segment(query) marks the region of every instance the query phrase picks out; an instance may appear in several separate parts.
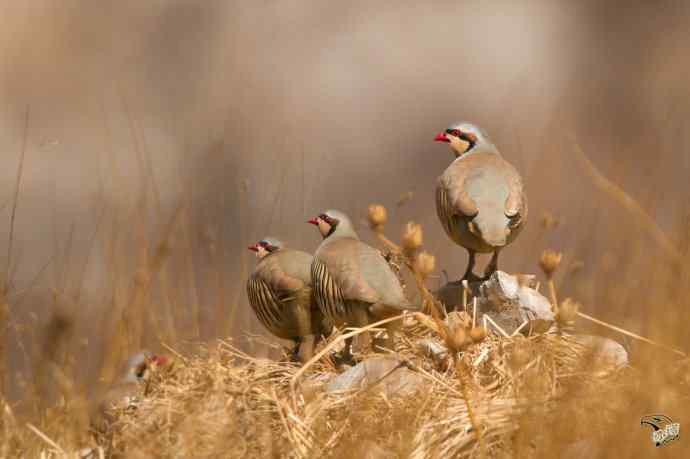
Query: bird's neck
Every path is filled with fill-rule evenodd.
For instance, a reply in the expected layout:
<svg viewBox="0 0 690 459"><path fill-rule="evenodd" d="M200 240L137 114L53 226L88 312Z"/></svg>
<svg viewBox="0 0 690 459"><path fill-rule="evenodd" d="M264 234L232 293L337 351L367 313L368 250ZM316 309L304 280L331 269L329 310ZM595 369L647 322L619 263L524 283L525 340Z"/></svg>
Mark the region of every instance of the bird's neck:
<svg viewBox="0 0 690 459"><path fill-rule="evenodd" d="M488 154L492 155L501 156L501 155L497 148L492 144L484 143L479 144L474 146L474 147L460 155L456 155L456 159L459 159L472 156L479 155Z"/></svg>
<svg viewBox="0 0 690 459"><path fill-rule="evenodd" d="M323 243L327 243L343 238L349 238L359 240L359 238L357 234L353 228L345 227L338 226L332 233L325 237Z"/></svg>

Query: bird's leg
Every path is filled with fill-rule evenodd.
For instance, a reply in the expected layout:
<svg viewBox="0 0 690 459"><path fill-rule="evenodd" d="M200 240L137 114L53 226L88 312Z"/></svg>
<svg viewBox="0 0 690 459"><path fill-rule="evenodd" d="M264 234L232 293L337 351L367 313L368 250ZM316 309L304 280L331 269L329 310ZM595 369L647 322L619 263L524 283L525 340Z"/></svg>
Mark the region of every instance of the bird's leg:
<svg viewBox="0 0 690 459"><path fill-rule="evenodd" d="M491 259L485 270L484 275L482 280L488 280L494 272L496 272L498 268L498 260L500 249L497 249L493 254Z"/></svg>
<svg viewBox="0 0 690 459"><path fill-rule="evenodd" d="M297 328L299 335L297 339L296 357L298 357L300 362L305 363L310 359L313 353L315 338L311 329L311 316L308 308L298 304L294 311L297 324Z"/></svg>
<svg viewBox="0 0 690 459"><path fill-rule="evenodd" d="M302 337L299 347L298 357L300 362L303 364L309 361L313 355L313 350L315 346L316 337L312 334Z"/></svg>
<svg viewBox="0 0 690 459"><path fill-rule="evenodd" d="M353 308L355 326L360 327L366 327L369 323L369 317L368 310L361 306ZM370 332L367 331L357 335L357 351L361 353L364 352L372 347L372 341Z"/></svg>
<svg viewBox="0 0 690 459"><path fill-rule="evenodd" d="M346 362L351 362L354 360L352 355L353 339L352 337L345 339L345 345L342 351L343 360Z"/></svg>
<svg viewBox="0 0 690 459"><path fill-rule="evenodd" d="M295 362L299 361L299 358L302 345L302 339L297 336L292 338L295 344L290 355L290 361Z"/></svg>
<svg viewBox="0 0 690 459"><path fill-rule="evenodd" d="M395 336L400 328L400 321L396 320L397 321L390 322L384 325L386 331L387 337L384 342L384 347L389 350L395 351Z"/></svg>
<svg viewBox="0 0 690 459"><path fill-rule="evenodd" d="M468 283L480 280L473 272L475 264L475 252L471 250L468 250L469 257L468 264L466 271L461 280L467 280Z"/></svg>

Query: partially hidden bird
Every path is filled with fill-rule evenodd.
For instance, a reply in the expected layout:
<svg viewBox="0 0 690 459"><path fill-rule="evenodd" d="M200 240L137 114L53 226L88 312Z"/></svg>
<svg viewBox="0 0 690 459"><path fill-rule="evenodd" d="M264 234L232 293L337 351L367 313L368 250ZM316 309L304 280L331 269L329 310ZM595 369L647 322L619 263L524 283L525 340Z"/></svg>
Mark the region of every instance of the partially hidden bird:
<svg viewBox="0 0 690 459"><path fill-rule="evenodd" d="M91 426L98 435L107 435L119 412L135 406L138 399L144 395L144 386L150 375L152 368L170 364L170 359L163 355L154 355L146 351L142 351L129 358L121 375L97 400L91 412Z"/></svg>
<svg viewBox="0 0 690 459"><path fill-rule="evenodd" d="M499 253L519 235L527 220L528 205L522 179L517 170L503 158L498 149L481 129L471 123L461 122L452 125L436 135L434 140L448 144L456 158L438 179L436 191L436 206L439 219L446 233L453 241L468 250L469 260L463 279L470 281L484 280L497 270ZM473 273L476 253L493 253L482 279Z"/></svg>
<svg viewBox="0 0 690 459"><path fill-rule="evenodd" d="M362 327L379 320L397 315L406 310L417 311L420 307L409 302L405 296L400 281L380 252L360 240L349 217L345 213L335 210L328 210L307 221L317 227L323 239L315 253L311 268L312 284L317 305L324 315L336 326ZM394 337L399 325L397 320L384 325L387 332L385 346L389 349L394 349ZM359 347L363 350L372 343L369 333L362 333ZM345 357L351 357L350 347L353 340L349 339L345 349Z"/></svg>
<svg viewBox="0 0 690 459"><path fill-rule="evenodd" d="M295 341L294 356L304 363L310 359L313 354L314 347L319 337L329 334L330 330L320 311L312 301L312 286L310 270L313 256L308 253L286 247L284 243L275 238L267 237L247 248L256 253L258 262L247 283L247 293L251 307L259 320L269 332L280 338Z"/></svg>

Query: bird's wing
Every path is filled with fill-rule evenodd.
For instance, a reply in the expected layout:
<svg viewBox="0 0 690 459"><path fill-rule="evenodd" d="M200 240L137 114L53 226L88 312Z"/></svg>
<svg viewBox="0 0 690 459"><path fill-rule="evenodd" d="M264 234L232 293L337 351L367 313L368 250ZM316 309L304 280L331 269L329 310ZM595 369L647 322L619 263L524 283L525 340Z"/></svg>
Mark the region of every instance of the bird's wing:
<svg viewBox="0 0 690 459"><path fill-rule="evenodd" d="M362 280L373 290L377 293L378 298L377 302L385 305L391 308L402 310L406 309L411 310L416 308L409 303L404 294L400 281L379 251L364 243L359 242L358 249L358 259Z"/></svg>
<svg viewBox="0 0 690 459"><path fill-rule="evenodd" d="M255 273L250 278L247 283L247 294L249 299L250 305L259 319L267 328L271 329L281 323L284 306L284 302L290 299L287 292L281 299L266 281Z"/></svg>
<svg viewBox="0 0 690 459"><path fill-rule="evenodd" d="M311 260L304 266L306 273L300 273L296 268L296 260L293 260L291 252L281 250L281 251L268 255L258 264L255 272L263 281L267 283L277 296L282 297L291 295L295 292L305 287L305 277L307 276Z"/></svg>
<svg viewBox="0 0 690 459"><path fill-rule="evenodd" d="M502 161L502 167L504 171L508 189L508 196L505 203L505 215L510 218L517 218L523 220L527 217L527 199L524 190L521 176L511 164L505 161Z"/></svg>
<svg viewBox="0 0 690 459"><path fill-rule="evenodd" d="M342 238L332 242L319 251L317 257L333 280L344 300L352 300L370 303L376 303L380 297L379 293L370 285L362 274L363 265L358 253L358 249L361 242L350 238Z"/></svg>
<svg viewBox="0 0 690 459"><path fill-rule="evenodd" d="M310 271L313 258L311 254L302 251L286 248L288 249L282 249L278 252L274 254L284 274L289 277L301 282L304 286L309 286L311 283L311 278Z"/></svg>
<svg viewBox="0 0 690 459"><path fill-rule="evenodd" d="M448 167L444 173L439 179L437 190L437 198L448 216L455 216L474 217L478 212L478 208L475 202L470 196L465 188L465 182L471 175L475 166L475 162L460 158Z"/></svg>

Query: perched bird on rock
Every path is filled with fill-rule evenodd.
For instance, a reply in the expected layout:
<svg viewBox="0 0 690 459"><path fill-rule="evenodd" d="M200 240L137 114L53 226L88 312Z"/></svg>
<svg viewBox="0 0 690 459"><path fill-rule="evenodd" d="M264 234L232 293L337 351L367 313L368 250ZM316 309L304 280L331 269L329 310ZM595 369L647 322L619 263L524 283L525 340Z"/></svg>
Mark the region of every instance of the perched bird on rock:
<svg viewBox="0 0 690 459"><path fill-rule="evenodd" d="M451 126L436 136L434 140L448 143L456 158L439 178L436 191L436 204L438 216L448 236L456 243L466 248L469 253L469 263L463 279L470 281L479 279L473 272L476 253L493 253L484 275L485 280L498 269L498 258L500 251L517 237L526 222L528 207L521 177L515 168L505 160L483 131L474 125L462 122Z"/></svg>
<svg viewBox="0 0 690 459"><path fill-rule="evenodd" d="M259 260L254 271L247 282L247 293L250 304L261 323L274 335L280 338L296 341L295 353L303 364L311 358L317 338L330 332L319 310L312 301L311 274L312 256L305 252L286 248L282 242L276 239L268 237L249 247L256 255Z"/></svg>
<svg viewBox="0 0 690 459"><path fill-rule="evenodd" d="M360 240L348 216L336 210L328 210L307 222L318 227L323 239L315 253L311 268L312 285L316 302L323 314L336 326L349 326L362 327L379 320L399 314L404 310L419 310L419 306L412 305L405 297L399 280L379 251ZM386 325L388 338L386 348L393 349L395 329L399 326L396 321ZM361 335L367 346L370 341L368 333ZM345 354L349 352L349 342Z"/></svg>
<svg viewBox="0 0 690 459"><path fill-rule="evenodd" d="M121 377L98 399L91 414L91 423L94 430L99 434L104 435L108 434L118 412L135 406L137 399L143 395L144 383L150 376L150 370L155 366L168 365L169 359L165 356L152 355L145 350L129 358Z"/></svg>

